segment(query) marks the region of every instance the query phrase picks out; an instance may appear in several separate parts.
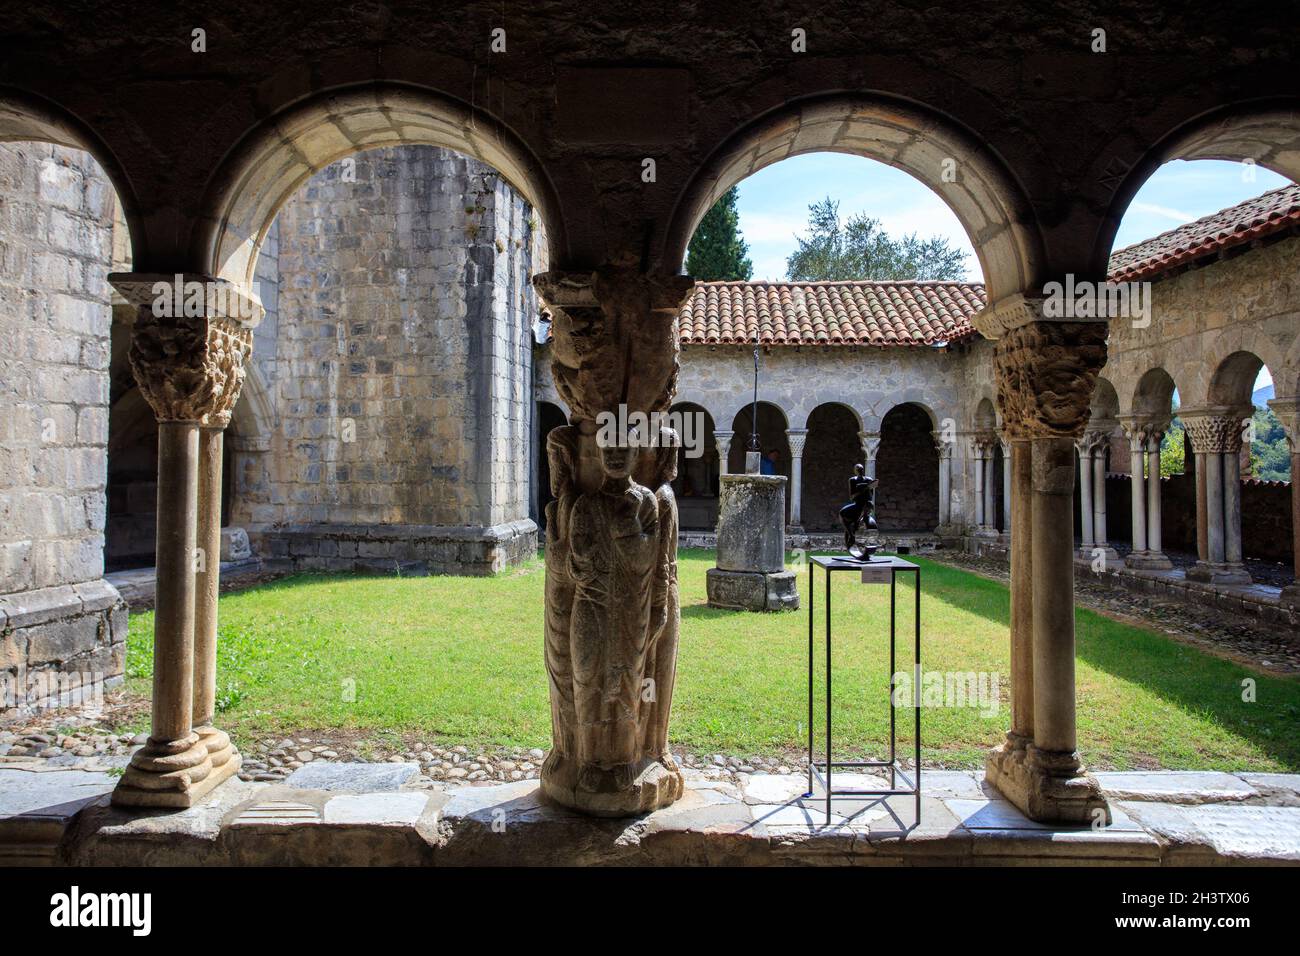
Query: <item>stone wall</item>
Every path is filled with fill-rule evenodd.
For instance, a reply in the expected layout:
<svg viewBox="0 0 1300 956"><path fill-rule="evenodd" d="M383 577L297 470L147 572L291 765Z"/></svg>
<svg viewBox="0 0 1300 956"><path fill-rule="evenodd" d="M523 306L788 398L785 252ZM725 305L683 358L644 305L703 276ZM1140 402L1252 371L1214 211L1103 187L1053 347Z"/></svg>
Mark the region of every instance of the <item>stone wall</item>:
<svg viewBox="0 0 1300 956"><path fill-rule="evenodd" d="M60 692L53 675L94 674L99 681L121 679L127 614L115 590L104 581L105 481L108 436L110 291L106 278L112 262L115 195L105 174L88 154L48 145L0 145L0 446L0 641L0 710L38 703Z"/></svg>
<svg viewBox="0 0 1300 956"><path fill-rule="evenodd" d="M519 559L535 548L535 529L527 527L530 501L532 323L538 307L529 279L543 264L535 261L536 227L530 208L491 168L459 154L430 147L405 147L365 152L319 172L285 207L278 218L278 306L255 340L258 371L266 382L272 425L269 435L236 439L234 522L246 526L262 558L294 567L341 567L347 558L335 545L351 537L343 552L365 569L422 563L432 570L490 570ZM362 532L377 527L385 537L441 542L438 547L393 550Z"/></svg>

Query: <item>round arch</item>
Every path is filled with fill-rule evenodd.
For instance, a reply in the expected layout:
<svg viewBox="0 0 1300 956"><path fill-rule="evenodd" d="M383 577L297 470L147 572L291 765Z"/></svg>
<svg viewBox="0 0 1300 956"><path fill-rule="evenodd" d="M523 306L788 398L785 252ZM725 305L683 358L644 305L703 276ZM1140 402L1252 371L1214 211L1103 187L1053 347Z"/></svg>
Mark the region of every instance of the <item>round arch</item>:
<svg viewBox="0 0 1300 956"><path fill-rule="evenodd" d="M1139 378L1134 388L1131 400L1131 413L1138 416L1158 418L1169 414L1172 409L1174 396L1178 391L1174 378L1164 367L1156 367L1148 370Z"/></svg>
<svg viewBox="0 0 1300 956"><path fill-rule="evenodd" d="M832 400L821 403L811 409L805 418L804 429L811 429L813 425L813 420L820 410L831 408L843 411L852 417L859 432L864 430L864 422L860 413L850 403Z"/></svg>
<svg viewBox="0 0 1300 956"><path fill-rule="evenodd" d="M109 179L121 206L130 241L133 261L147 258L146 234L139 211L139 204L129 178L105 143L92 129L52 102L26 93L0 88L0 142L44 142L86 152L96 161Z"/></svg>
<svg viewBox="0 0 1300 956"><path fill-rule="evenodd" d="M308 99L261 121L225 156L208 187L191 245L192 258L212 274L250 289L260 248L279 210L314 173L343 158L366 150L403 145L425 145L452 149L493 166L537 211L547 235L551 261L562 260L565 241L555 190L537 159L509 129L485 112L424 88L388 83L380 83L338 90Z"/></svg>
<svg viewBox="0 0 1300 956"><path fill-rule="evenodd" d="M1098 375L1090 404L1090 420L1113 420L1119 415L1119 399L1117 389L1108 379Z"/></svg>
<svg viewBox="0 0 1300 956"><path fill-rule="evenodd" d="M1003 164L970 133L940 113L903 101L880 96L832 94L799 100L760 117L722 143L688 181L674 208L664 240L662 262L678 269L697 224L717 199L741 180L780 160L811 152L839 152L871 158L903 170L932 189L952 210L972 240L991 304L1041 281L1043 245L1031 204Z"/></svg>
<svg viewBox="0 0 1300 956"><path fill-rule="evenodd" d="M881 531L930 531L939 524L939 459L933 436L934 420L932 411L916 402L903 402L893 406L882 418L875 474L879 482L877 493L877 519Z"/></svg>
<svg viewBox="0 0 1300 956"><path fill-rule="evenodd" d="M861 423L856 411L848 404L832 401L817 405L806 418L807 431L802 460L801 491L801 524L806 531L833 531L842 527L838 512L846 500L848 484L856 466L864 462L861 436Z"/></svg>
<svg viewBox="0 0 1300 956"><path fill-rule="evenodd" d="M1289 102L1284 104L1235 104L1190 119L1171 131L1146 151L1118 184L1101 221L1093 252L1093 263L1097 275L1105 275L1121 219L1140 188L1161 165L1174 160L1215 160L1242 161L1247 159L1300 184L1300 103Z"/></svg>

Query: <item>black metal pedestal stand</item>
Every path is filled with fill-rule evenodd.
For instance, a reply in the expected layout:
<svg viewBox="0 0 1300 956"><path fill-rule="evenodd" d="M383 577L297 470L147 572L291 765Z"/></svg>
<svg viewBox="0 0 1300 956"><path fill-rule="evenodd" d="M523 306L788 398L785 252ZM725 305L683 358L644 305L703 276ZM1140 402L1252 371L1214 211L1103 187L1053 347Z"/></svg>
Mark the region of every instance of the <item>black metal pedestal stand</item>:
<svg viewBox="0 0 1300 956"><path fill-rule="evenodd" d="M920 777L921 773L920 646L920 567L895 556L878 556L868 562L830 556L813 556L809 561L810 583L808 598L809 623L808 636L808 790L804 797L814 797L814 780L824 788L826 803L826 825L830 824L833 797L914 795L916 803L916 820L919 825L921 804ZM833 754L832 714L832 620L831 587L832 573L840 571L859 572L867 583L889 583L890 592L889 655L890 692L890 726L889 759L884 761L834 761ZM914 777L898 764L896 751L897 711L894 700L896 664L896 579L901 572L915 575L914 638L914 683L912 704L914 716ZM815 762L813 721L814 709L813 685L814 673L815 569L819 565L824 571L826 608L825 612L826 752L824 763ZM836 769L867 769L889 768L890 790L834 789L833 774ZM897 787L899 776L908 785L904 788Z"/></svg>

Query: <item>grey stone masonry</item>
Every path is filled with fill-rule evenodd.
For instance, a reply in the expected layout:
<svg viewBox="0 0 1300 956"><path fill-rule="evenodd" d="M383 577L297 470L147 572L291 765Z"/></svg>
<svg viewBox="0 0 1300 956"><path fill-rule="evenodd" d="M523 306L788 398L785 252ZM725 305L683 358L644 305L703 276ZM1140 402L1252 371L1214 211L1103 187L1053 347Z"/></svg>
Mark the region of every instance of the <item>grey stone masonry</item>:
<svg viewBox="0 0 1300 956"><path fill-rule="evenodd" d="M111 306L107 275L112 263L115 195L105 174L87 153L42 144L0 145L0 448L0 685L0 710L40 704L59 689L49 676L93 671L108 679L121 676L127 615L114 589L103 580Z"/></svg>

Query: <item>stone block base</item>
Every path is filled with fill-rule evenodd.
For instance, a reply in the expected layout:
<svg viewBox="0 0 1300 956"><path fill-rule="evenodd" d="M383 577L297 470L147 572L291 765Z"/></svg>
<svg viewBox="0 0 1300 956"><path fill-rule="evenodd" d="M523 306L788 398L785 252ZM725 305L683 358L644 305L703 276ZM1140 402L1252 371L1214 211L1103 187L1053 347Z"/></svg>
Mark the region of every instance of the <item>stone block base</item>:
<svg viewBox="0 0 1300 956"><path fill-rule="evenodd" d="M1158 571L1171 570L1173 566L1172 562L1161 552L1132 552L1125 559L1124 563L1126 567L1136 570L1151 570Z"/></svg>
<svg viewBox="0 0 1300 956"><path fill-rule="evenodd" d="M313 525L253 532L254 543L266 569L339 571L371 573L490 575L520 564L536 555L538 530L534 521L525 519L491 527L458 527L415 525Z"/></svg>
<svg viewBox="0 0 1300 956"><path fill-rule="evenodd" d="M1239 565L1213 564L1197 560L1197 563L1185 573L1188 580L1217 585L1226 585L1247 586L1253 583L1249 573Z"/></svg>
<svg viewBox="0 0 1300 956"><path fill-rule="evenodd" d="M122 683L128 622L127 606L111 583L101 580L0 595L0 715L17 716L57 707L97 706L104 690Z"/></svg>
<svg viewBox="0 0 1300 956"><path fill-rule="evenodd" d="M1111 811L1097 781L1082 769L1075 754L1047 754L1009 735L1008 741L993 750L986 759L986 779L1027 817L1038 822L1074 824L1092 826L1112 823Z"/></svg>
<svg viewBox="0 0 1300 956"><path fill-rule="evenodd" d="M236 750L224 763L213 767L205 778L183 789L153 789L131 785L130 769L113 791L111 800L114 806L129 807L186 809L194 806L223 782L236 775L242 763L242 758Z"/></svg>
<svg viewBox="0 0 1300 956"><path fill-rule="evenodd" d="M681 797L684 791L684 779L670 756L663 761L645 760L639 764L605 768L591 766L581 767L575 761L552 750L547 756L540 773L542 793L555 802L589 815L601 817L622 817L648 813L669 806Z"/></svg>
<svg viewBox="0 0 1300 956"><path fill-rule="evenodd" d="M753 611L768 611L797 610L799 606L796 574L792 571L781 571L768 573L733 571L711 568L706 573L706 587L709 606L722 608Z"/></svg>

